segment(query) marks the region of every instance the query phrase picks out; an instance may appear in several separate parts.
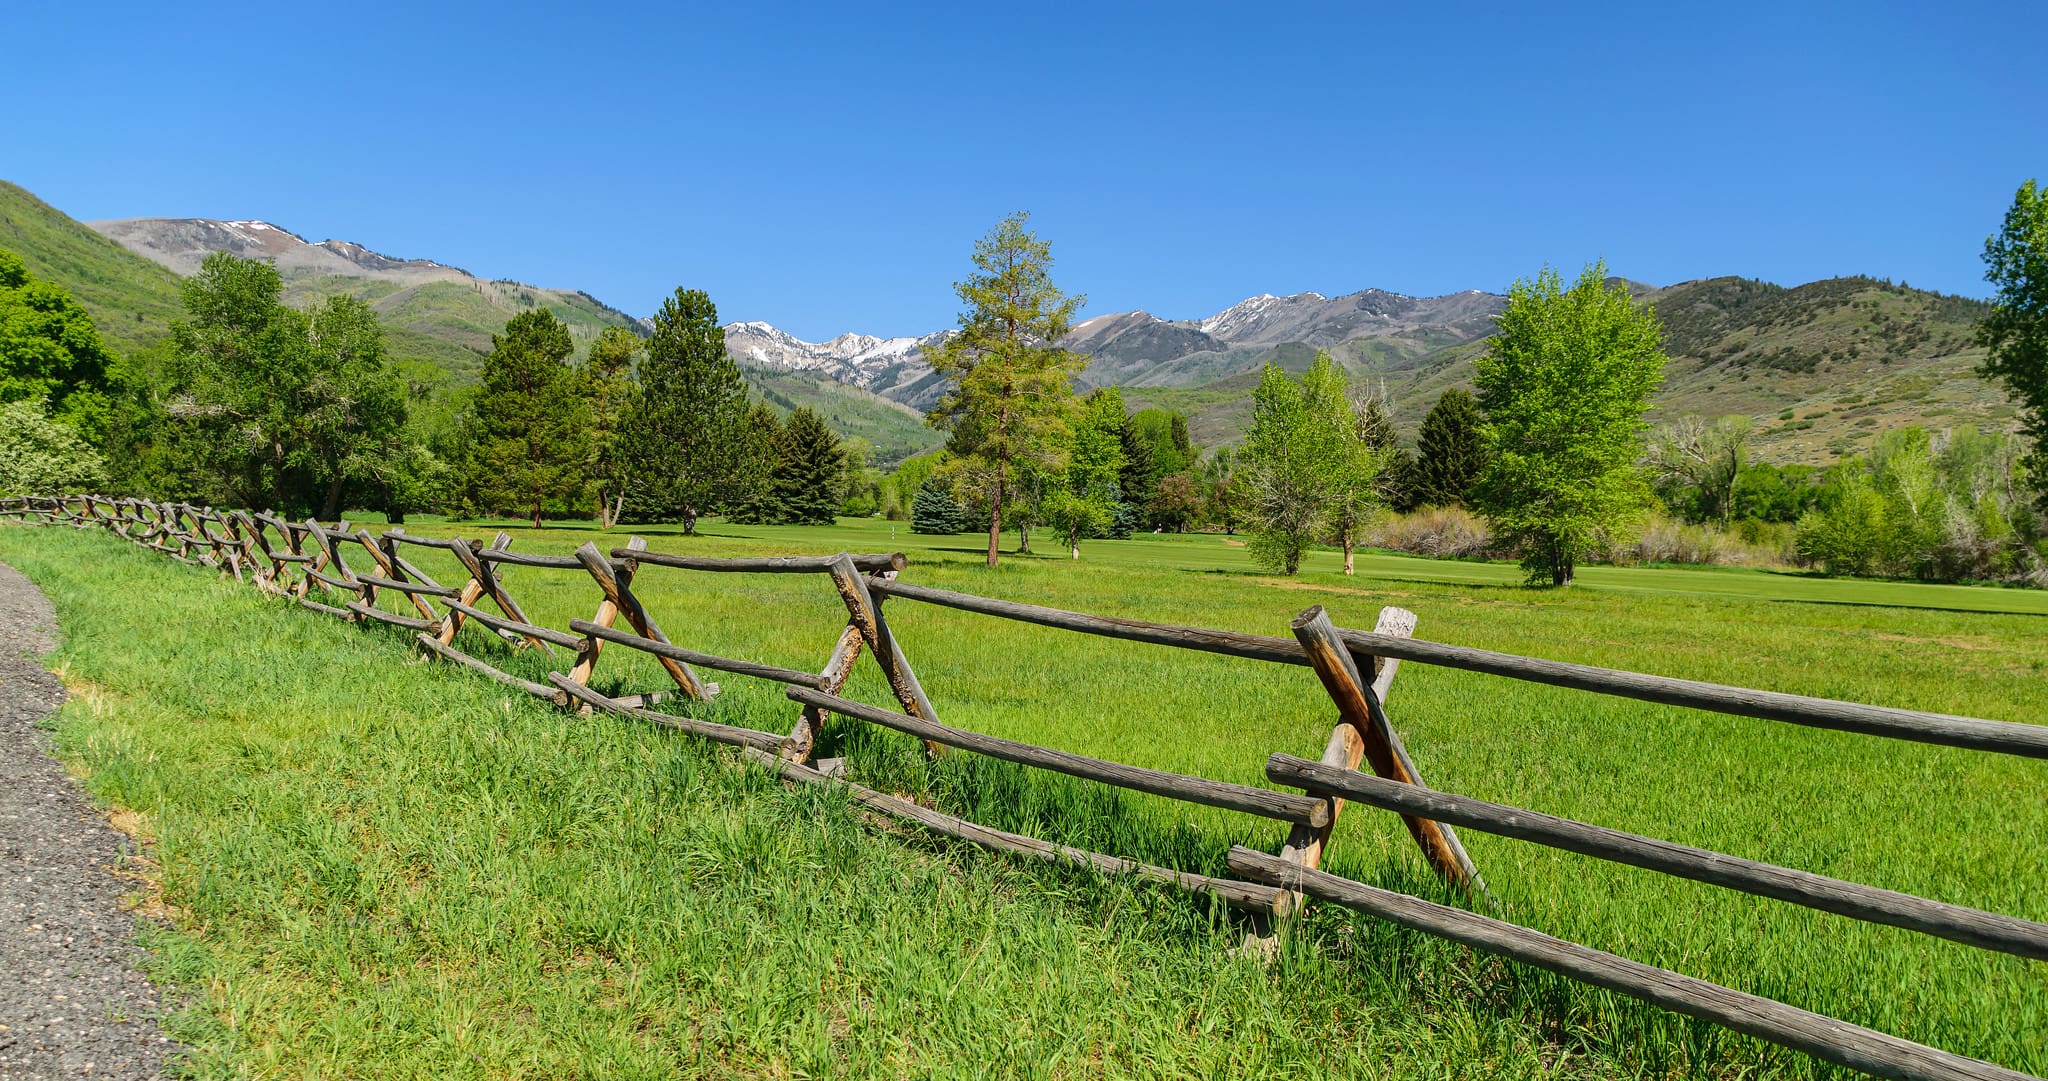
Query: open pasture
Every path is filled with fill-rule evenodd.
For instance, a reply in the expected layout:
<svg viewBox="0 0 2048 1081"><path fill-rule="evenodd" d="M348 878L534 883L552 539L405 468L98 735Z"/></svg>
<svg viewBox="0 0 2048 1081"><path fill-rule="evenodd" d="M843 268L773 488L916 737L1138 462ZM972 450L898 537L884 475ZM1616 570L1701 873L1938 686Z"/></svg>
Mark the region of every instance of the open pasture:
<svg viewBox="0 0 2048 1081"><path fill-rule="evenodd" d="M2044 597L2011 591L1817 580L1759 573L1590 568L1570 592L1522 591L1515 568L1372 555L1349 580L1322 554L1297 581L1264 578L1225 537L1152 537L1088 545L1084 560L1008 557L998 572L980 567L974 537L924 538L876 521L823 529L723 527L692 538L649 532L651 549L715 555L906 550L907 581L1092 612L1280 635L1298 609L1322 602L1341 624L1368 627L1384 603L1415 610L1421 638L1747 686L2018 721L2044 717ZM2048 838L2048 765L1999 756L1673 709L1408 664L1393 687L1389 713L1432 786L2027 918L2048 919L2038 856ZM1463 836L1505 919L1959 1052L2042 1073L2048 973L2044 966L1466 831ZM1334 713L1309 671L1088 638L895 600L890 620L944 720L958 726L1137 764L1256 784L1270 751L1316 756ZM1350 978L1365 1005L1436 981L1421 1021L1506 1017L1628 1070L1745 1061L1806 1073L1811 1063L1542 977L1509 977L1446 946L1329 912L1312 917L1286 963ZM986 823L1215 874L1230 842L1273 850L1281 831L1268 822L1041 779L959 754L926 764L913 741L834 724L824 748L873 785L929 795L941 806ZM693 648L798 668L821 666L845 612L822 578L708 575L645 567L635 588L672 639ZM1327 867L1358 879L1426 891L1426 873L1394 818L1357 807L1344 816ZM519 567L506 584L535 620L557 628L592 614L598 593L583 573ZM72 641L66 656L83 665L112 640L67 605L132 573L198 579L188 568L137 569L107 541L108 584L56 583ZM796 711L774 688L729 676L707 715L784 730ZM600 688L655 690L666 679L646 657L615 648L598 665ZM557 528L514 532L514 550L564 554L587 538L611 548L628 534ZM325 709L387 674L350 665L301 671L295 693L308 694L326 671ZM63 573L21 531L8 531L0 554L45 582ZM507 652L492 659L531 678L569 661ZM445 583L461 579L446 554L412 547L406 554ZM848 695L885 703L886 693L865 661ZM186 636L187 648L230 668L235 646ZM497 527L413 522L414 533L486 535ZM270 665L321 665L275 642L261 648ZM359 636L402 651L406 635ZM658 740L626 729L616 738L646 747ZM264 618L327 623L290 609ZM462 729L465 713L454 709L436 723ZM1428 1041L1414 1062L1442 1053ZM503 698L480 685L478 703Z"/></svg>

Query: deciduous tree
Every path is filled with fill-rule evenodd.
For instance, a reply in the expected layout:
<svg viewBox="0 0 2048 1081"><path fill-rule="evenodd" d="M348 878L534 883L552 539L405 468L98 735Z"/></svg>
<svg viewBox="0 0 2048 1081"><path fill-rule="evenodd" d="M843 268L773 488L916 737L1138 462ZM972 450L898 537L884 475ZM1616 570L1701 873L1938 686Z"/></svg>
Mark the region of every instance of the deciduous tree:
<svg viewBox="0 0 2048 1081"><path fill-rule="evenodd" d="M338 515L346 485L353 481L384 488L408 455L402 436L406 414L403 388L387 360L375 312L351 296L336 296L308 314L282 305L279 274L268 264L215 252L182 288L188 317L173 324L167 398L174 429L167 434L185 444L182 458L210 480L205 496L228 505L269 506L290 514Z"/></svg>
<svg viewBox="0 0 2048 1081"><path fill-rule="evenodd" d="M927 355L932 366L950 385L927 419L932 426L952 433L948 448L962 463L964 475L982 491L990 512L987 563L996 567L1006 499L1022 462L1050 465L1064 434L1064 419L1072 397L1070 385L1087 359L1057 346L1086 298L1066 295L1052 283L1050 246L1025 228L1029 216L1020 212L1004 219L974 247L974 272L954 286L965 308L959 315L959 329Z"/></svg>
<svg viewBox="0 0 2048 1081"><path fill-rule="evenodd" d="M611 529L617 522L624 496L621 450L623 417L634 386L633 363L640 353L641 341L625 328L607 328L592 344L581 369L581 391L588 408L590 420L589 460L586 469L590 492L595 504L601 529Z"/></svg>
<svg viewBox="0 0 2048 1081"><path fill-rule="evenodd" d="M1259 565L1289 576L1297 572L1303 556L1325 528L1335 473L1345 449L1344 431L1331 421L1342 406L1340 381L1336 404L1310 394L1327 395L1328 379L1297 383L1276 365L1267 364L1253 396L1252 423L1237 458L1238 472L1244 483L1243 498L1251 536L1248 549Z"/></svg>
<svg viewBox="0 0 2048 1081"><path fill-rule="evenodd" d="M101 339L89 313L58 284L33 280L17 255L0 248L0 403L28 400L43 403L38 412L71 426L90 442L104 439L113 402L118 361Z"/></svg>
<svg viewBox="0 0 2048 1081"><path fill-rule="evenodd" d="M1567 290L1554 268L1514 284L1487 353L1477 361L1475 379L1487 420L1491 459L1475 493L1498 534L1520 544L1530 581L1569 585L1579 556L1603 532L1610 540L1628 536L1639 523L1650 497L1640 462L1648 398L1661 381L1665 361L1659 323L1652 308L1635 306L1624 284L1606 285L1604 263L1595 263Z"/></svg>
<svg viewBox="0 0 2048 1081"><path fill-rule="evenodd" d="M2033 443L2032 471L2043 511L2048 511L2048 193L2029 178L2018 191L1999 232L1986 240L1983 253L1987 280L1997 288L1991 311L1978 327L1978 341L1988 352L1980 372L2002 383L2023 412L2025 431Z"/></svg>

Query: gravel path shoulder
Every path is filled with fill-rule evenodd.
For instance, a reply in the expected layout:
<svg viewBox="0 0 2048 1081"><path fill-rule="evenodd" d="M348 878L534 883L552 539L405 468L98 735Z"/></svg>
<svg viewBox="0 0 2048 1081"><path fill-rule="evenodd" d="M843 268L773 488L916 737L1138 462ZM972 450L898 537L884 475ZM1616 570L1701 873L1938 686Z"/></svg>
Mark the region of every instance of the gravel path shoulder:
<svg viewBox="0 0 2048 1081"><path fill-rule="evenodd" d="M0 1081L85 1078L154 1079L172 1046L158 1029L158 995L137 969L145 954L136 943L136 917L120 904L131 888L113 873L135 853L133 842L112 828L50 754L48 735L35 725L63 702L63 687L37 660L55 644L53 607L34 585L10 567L0 563Z"/></svg>

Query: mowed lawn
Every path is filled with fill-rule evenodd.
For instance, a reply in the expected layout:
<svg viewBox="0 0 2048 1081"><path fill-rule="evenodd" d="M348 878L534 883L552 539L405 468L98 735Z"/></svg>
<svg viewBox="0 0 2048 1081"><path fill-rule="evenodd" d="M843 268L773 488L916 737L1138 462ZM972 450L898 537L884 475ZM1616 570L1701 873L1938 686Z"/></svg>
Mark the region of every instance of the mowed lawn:
<svg viewBox="0 0 2048 1081"><path fill-rule="evenodd" d="M1426 639L1748 686L2027 722L2048 717L2048 596L2024 591L1831 580L1739 570L1589 568L1570 591L1526 591L1515 567L1367 554L1349 579L1321 552L1295 580L1259 575L1230 537L1154 536L1084 545L1084 558L1010 556L988 571L976 536L930 538L875 520L824 528L736 527L710 521L697 537L647 530L651 549L716 555L905 550L908 581L1100 613L1280 635L1299 609L1321 602L1342 625L1368 627L1384 604L1414 610ZM1317 1072L1386 1074L1756 1068L1805 1074L1811 1062L1340 914L1321 910L1274 970L1248 969L1228 951L1238 927L1151 891L944 851L976 875L1010 876L1026 925L1057 935L1096 925L1129 964L1062 976L1006 952L990 969L1012 997L984 1000L1032 1057L979 1056L997 1074L1182 1073L1305 1065ZM1408 664L1389 699L1390 715L1432 786L2031 919L2048 920L2041 853L2048 838L2048 763L1673 709ZM224 729L159 734L139 707L67 710L66 745L92 773L154 778L95 790L118 803L153 793L161 816L192 815L227 846L227 823L176 802L166 763L195 758L235 776L234 747L279 724L316 728L323 755L380 744L348 724L420 726L405 742L415 770L447 770L436 745L462 756L479 725L557 770L564 740L599 761L646 759L618 784L650 830L695 836L691 813L779 826L803 803L708 752L612 722L566 722L441 666L398 666L406 635L361 631L211 584L203 574L67 531L0 531L0 555L51 588L66 619L65 663L92 682L162 684L188 728L237 681L255 679L274 695ZM1466 831L1498 914L1552 933L2038 1074L2048 1070L2048 967ZM1309 671L1080 636L893 600L890 620L945 722L1122 761L1255 784L1270 751L1316 756L1335 718ZM909 740L837 723L823 748L870 782L922 794L981 821L1214 872L1230 842L1275 848L1283 831L1263 821L1038 777L957 754L928 764ZM822 666L845 612L822 576L720 576L646 567L635 588L674 642L801 669ZM854 1034L826 1025L812 1050L764 1051L785 1019L712 1044L735 1073L972 1072L981 1023L965 1005L954 1030ZM1327 866L1366 881L1427 891L1426 874L1395 819L1358 807L1346 813ZM557 628L596 609L595 585L579 572L512 568L506 584L533 617ZM621 909L660 921L663 905L694 901L650 880L640 856L584 846ZM1074 997L1015 995L1015 982L1142 988L1134 1030L1114 1037ZM712 674L726 688L706 716L785 730L796 712L774 686ZM827 859L813 881L781 885L828 934L847 934L847 917L824 899L877 886ZM918 845L876 834L842 809L806 843L861 846L870 857L921 868ZM145 615L104 605L144 584L174 593L207 633L157 634ZM945 969L961 957L913 932L914 916L868 914L895 961ZM630 531L506 527L519 551L566 553L585 540L620 546ZM612 647L597 668L602 688L654 690L667 678L646 658ZM878 990L752 973L829 1013ZM463 641L507 668L535 677L569 660L503 650L469 629ZM521 1073L507 1021L476 1018L512 1058L483 1056L484 1075ZM271 638L234 644L236 620L199 618L211 606L247 610ZM1230 1023L1205 1029L1181 1009L1204 983ZM1097 1050L1077 1060L1051 1055L1053 1014L1071 1011L1069 1042ZM649 790L643 773L667 761L690 761L690 781ZM501 526L413 521L413 532L487 537ZM415 547L407 555L448 584L460 578L446 554ZM754 862L757 877L815 864L779 850ZM460 801L411 795L414 818L455 813ZM206 965L216 995L235 998L232 961ZM850 695L890 701L866 661ZM363 800L400 799L390 780L358 778ZM694 955L672 966L731 977L730 964ZM344 1037L271 1029L261 1046ZM1237 993L1278 996L1251 1025ZM539 987L580 986L586 975L542 970ZM723 1001L716 978L677 1011ZM450 939L426 951L488 952L495 947ZM350 696L374 697L385 720L367 721ZM899 901L930 906L910 873ZM889 908L891 874L866 904ZM1404 1049L1390 1057L1380 1034L1397 1029ZM407 895L447 888L429 873ZM727 882L701 901L731 904ZM104 566L85 576L66 552Z"/></svg>

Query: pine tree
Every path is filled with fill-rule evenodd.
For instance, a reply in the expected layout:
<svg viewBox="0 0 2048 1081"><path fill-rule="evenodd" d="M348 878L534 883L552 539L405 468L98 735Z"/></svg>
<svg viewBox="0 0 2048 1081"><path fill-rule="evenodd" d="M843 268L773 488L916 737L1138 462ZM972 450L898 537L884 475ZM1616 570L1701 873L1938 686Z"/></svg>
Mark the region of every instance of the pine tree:
<svg viewBox="0 0 2048 1081"><path fill-rule="evenodd" d="M1476 399L1467 391L1457 388L1445 389L1422 423L1413 470L1413 491L1408 499L1416 506L1464 506L1469 502L1472 486L1487 464L1481 417Z"/></svg>
<svg viewBox="0 0 2048 1081"><path fill-rule="evenodd" d="M743 432L748 410L745 384L726 348L715 305L703 291L678 289L657 312L637 390L627 411L621 456L628 479L628 496L623 517L636 522L681 521L685 534L694 533L699 518L723 510L733 495L747 453Z"/></svg>
<svg viewBox="0 0 2048 1081"><path fill-rule="evenodd" d="M946 485L936 477L926 480L918 491L911 508L911 529L913 533L945 535L959 534L968 528L967 516Z"/></svg>
<svg viewBox="0 0 2048 1081"><path fill-rule="evenodd" d="M775 473L783 454L784 428L780 417L768 403L756 401L751 408L743 432L744 450L738 467L728 520L742 524L775 524L788 520L775 485Z"/></svg>
<svg viewBox="0 0 2048 1081"><path fill-rule="evenodd" d="M828 427L816 410L800 406L789 415L783 429L780 453L774 475L773 488L782 513L782 521L795 524L832 524L839 506L843 474L844 451L839 436Z"/></svg>
<svg viewBox="0 0 2048 1081"><path fill-rule="evenodd" d="M588 411L577 391L575 375L564 363L573 348L567 325L546 308L538 308L515 315L493 339L493 349L485 361L474 409L475 428L468 468L470 485L480 505L492 510L518 509L527 513L534 528L541 528L543 508L572 500L581 488L589 450Z"/></svg>
<svg viewBox="0 0 2048 1081"><path fill-rule="evenodd" d="M950 385L926 421L953 434L949 446L987 502L989 514L988 566L996 566L1006 500L1022 464L1047 466L1064 434L1063 419L1072 401L1071 381L1086 364L1086 358L1058 347L1084 297L1065 295L1050 279L1050 246L1025 230L1027 214L1010 215L976 245L974 273L954 287L967 309L960 314L960 328L926 355L930 364Z"/></svg>

